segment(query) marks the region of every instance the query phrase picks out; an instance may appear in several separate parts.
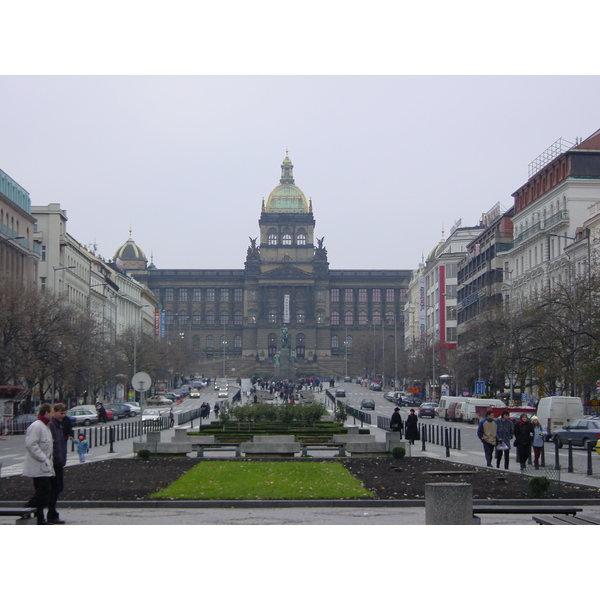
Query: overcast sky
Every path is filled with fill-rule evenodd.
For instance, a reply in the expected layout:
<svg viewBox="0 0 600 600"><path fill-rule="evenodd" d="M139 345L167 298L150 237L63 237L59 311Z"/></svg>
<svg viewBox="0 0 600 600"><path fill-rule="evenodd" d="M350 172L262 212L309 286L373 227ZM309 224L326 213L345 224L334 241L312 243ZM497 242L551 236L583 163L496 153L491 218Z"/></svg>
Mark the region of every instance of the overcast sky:
<svg viewBox="0 0 600 600"><path fill-rule="evenodd" d="M560 137L572 142L600 129L600 77L440 76L296 76L0 77L0 128L4 142L0 148L0 167L30 193L33 206L57 202L68 212L68 232L83 244L97 244L98 252L107 259L128 239L130 226L133 238L159 268L242 268L250 236L256 238L262 201L279 182L281 163L288 149L297 185L312 199L318 237L324 236L331 268L416 268L420 260L460 218L463 225L473 225L499 201L507 210L512 204L511 194L527 180L528 164Z"/></svg>

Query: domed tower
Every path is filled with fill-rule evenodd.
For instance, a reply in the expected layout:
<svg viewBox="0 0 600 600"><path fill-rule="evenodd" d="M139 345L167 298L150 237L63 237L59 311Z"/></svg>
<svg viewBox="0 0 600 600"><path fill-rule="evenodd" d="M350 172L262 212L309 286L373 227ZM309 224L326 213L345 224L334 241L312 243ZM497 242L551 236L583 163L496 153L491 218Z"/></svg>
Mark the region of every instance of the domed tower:
<svg viewBox="0 0 600 600"><path fill-rule="evenodd" d="M128 271L133 270L145 270L147 267L147 259L143 250L136 244L132 238L132 232L130 228L129 234L129 238L123 245L118 248L113 257L113 259L117 265L121 264L124 269Z"/></svg>
<svg viewBox="0 0 600 600"><path fill-rule="evenodd" d="M272 190L265 205L264 199L259 223L260 231L260 256L262 263L262 271L266 272L284 263L288 263L299 269L311 271L315 253L314 248L314 230L315 222L312 210L312 203L308 201L300 188L296 186L293 176L293 165L286 152L281 168L280 184Z"/></svg>

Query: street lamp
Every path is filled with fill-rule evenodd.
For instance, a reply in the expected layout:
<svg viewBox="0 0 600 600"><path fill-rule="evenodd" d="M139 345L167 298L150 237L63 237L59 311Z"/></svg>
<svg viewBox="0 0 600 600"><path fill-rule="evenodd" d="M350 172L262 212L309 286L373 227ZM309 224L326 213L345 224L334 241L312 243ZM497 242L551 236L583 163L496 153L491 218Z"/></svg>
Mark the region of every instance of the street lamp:
<svg viewBox="0 0 600 600"><path fill-rule="evenodd" d="M72 266L64 267L53 267L54 272L53 285L53 293L56 294L56 273L57 271L75 269L75 265L70 265Z"/></svg>

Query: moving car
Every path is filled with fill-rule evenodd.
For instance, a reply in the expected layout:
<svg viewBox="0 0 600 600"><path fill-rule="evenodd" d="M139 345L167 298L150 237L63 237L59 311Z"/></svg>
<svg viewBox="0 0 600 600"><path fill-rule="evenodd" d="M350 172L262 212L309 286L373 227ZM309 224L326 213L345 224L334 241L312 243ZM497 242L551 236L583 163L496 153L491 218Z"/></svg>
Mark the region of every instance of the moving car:
<svg viewBox="0 0 600 600"><path fill-rule="evenodd" d="M367 410L367 409L371 410L375 410L375 404L374 400L370 399L362 399L360 403L360 409L363 410Z"/></svg>
<svg viewBox="0 0 600 600"><path fill-rule="evenodd" d="M161 420L159 419L163 416L160 410L154 409L148 409L143 411L142 416L142 421L157 422Z"/></svg>
<svg viewBox="0 0 600 600"><path fill-rule="evenodd" d="M75 407L69 410L68 410L66 414L71 421L72 425L78 425L89 426L93 424L98 423L98 419L97 412L89 408Z"/></svg>
<svg viewBox="0 0 600 600"><path fill-rule="evenodd" d="M381 383L378 383L374 382L370 384L370 390L373 391L382 391L382 387Z"/></svg>
<svg viewBox="0 0 600 600"><path fill-rule="evenodd" d="M345 376L344 381L345 382L352 382L352 377L349 376Z"/></svg>
<svg viewBox="0 0 600 600"><path fill-rule="evenodd" d="M173 400L168 394L164 395L159 395L153 396L147 399L146 403L150 405L154 404L157 405L168 405L172 404Z"/></svg>
<svg viewBox="0 0 600 600"><path fill-rule="evenodd" d="M201 397L201 393L200 390L196 389L194 389L189 393L189 397L192 398L199 398Z"/></svg>
<svg viewBox="0 0 600 600"><path fill-rule="evenodd" d="M595 418L582 419L574 421L571 425L568 425L556 431L553 438L557 442L559 447L568 444L568 440L571 439L574 446L581 446L586 447L588 441L596 442L600 441L600 418L594 417Z"/></svg>
<svg viewBox="0 0 600 600"><path fill-rule="evenodd" d="M10 423L9 428L12 434L24 434L31 423L35 422L37 419L37 414L23 414L14 418Z"/></svg>
<svg viewBox="0 0 600 600"><path fill-rule="evenodd" d="M436 413L437 403L423 403L419 406L418 413L418 418L422 417L427 416L435 419Z"/></svg>
<svg viewBox="0 0 600 600"><path fill-rule="evenodd" d="M335 396L338 397L346 397L346 391L343 389L342 388L338 388L337 390L336 388Z"/></svg>

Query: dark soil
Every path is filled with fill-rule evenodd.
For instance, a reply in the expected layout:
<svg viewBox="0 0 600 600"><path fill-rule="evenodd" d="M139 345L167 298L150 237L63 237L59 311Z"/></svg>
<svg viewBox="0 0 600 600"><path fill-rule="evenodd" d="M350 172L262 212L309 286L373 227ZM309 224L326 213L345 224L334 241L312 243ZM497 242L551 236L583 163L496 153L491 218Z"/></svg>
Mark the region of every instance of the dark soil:
<svg viewBox="0 0 600 600"><path fill-rule="evenodd" d="M403 500L424 499L425 483L456 482L473 484L473 499L514 499L530 497L527 485L528 478L519 474L465 465L430 458L415 457L401 460L389 458L359 458L337 459L370 490L380 499L398 499ZM75 465L65 469L65 488L60 497L61 501L125 501L150 499L150 494L163 489L200 461L193 458L168 458L134 459L116 459ZM19 475L2 479L0 501L27 501L34 491L31 479ZM600 499L600 488L563 483L552 487L544 498L585 499ZM249 459L236 459L242 462Z"/></svg>

